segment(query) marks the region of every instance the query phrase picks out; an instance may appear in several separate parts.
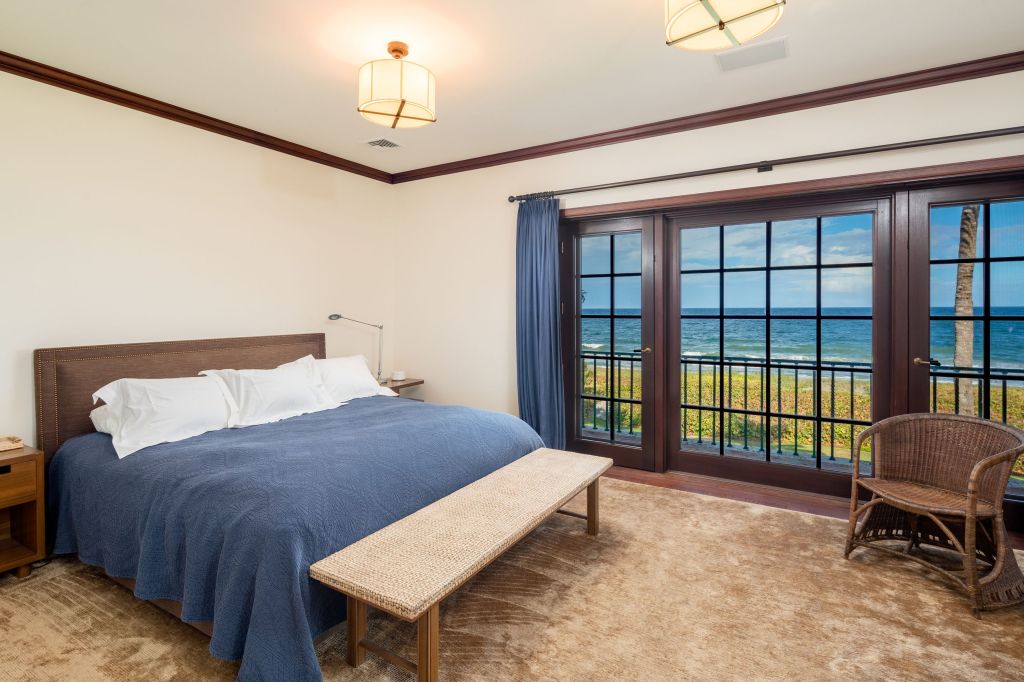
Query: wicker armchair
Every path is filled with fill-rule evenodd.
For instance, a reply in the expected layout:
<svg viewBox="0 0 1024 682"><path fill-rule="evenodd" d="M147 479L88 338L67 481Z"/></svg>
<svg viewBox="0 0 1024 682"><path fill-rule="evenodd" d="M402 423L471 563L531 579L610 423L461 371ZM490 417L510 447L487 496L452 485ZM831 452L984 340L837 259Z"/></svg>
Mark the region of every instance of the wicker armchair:
<svg viewBox="0 0 1024 682"><path fill-rule="evenodd" d="M854 466L846 557L858 546L871 547L914 560L946 576L966 592L976 617L981 611L1024 602L1024 579L1009 543L1003 520L1002 501L1014 463L1024 450L1024 433L1004 425L971 417L940 414L909 414L882 420L861 433L855 444L857 462L865 440L872 438L873 477L864 478ZM955 551L959 556L956 564L942 567L942 552L921 549L923 545ZM862 489L870 492L870 500L861 504L858 499Z"/></svg>

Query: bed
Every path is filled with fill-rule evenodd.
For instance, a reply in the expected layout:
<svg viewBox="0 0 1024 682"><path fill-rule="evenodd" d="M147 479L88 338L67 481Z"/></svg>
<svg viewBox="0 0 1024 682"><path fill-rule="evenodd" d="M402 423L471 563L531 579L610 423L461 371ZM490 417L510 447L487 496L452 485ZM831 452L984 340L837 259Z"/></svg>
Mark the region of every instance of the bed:
<svg viewBox="0 0 1024 682"><path fill-rule="evenodd" d="M526 424L509 415L379 396L355 400L341 407L265 425L211 432L181 442L156 445L118 461L108 435L95 433L88 417L92 392L109 381L128 376L146 378L189 376L207 368L270 368L308 354L324 358L323 334L45 349L35 353L39 444L47 455L49 528L54 554L73 554L133 587L136 597L157 602L210 634L210 652L221 659L241 659L239 679L321 680L313 638L346 618L344 599L307 577L310 564L541 447L540 438Z"/></svg>

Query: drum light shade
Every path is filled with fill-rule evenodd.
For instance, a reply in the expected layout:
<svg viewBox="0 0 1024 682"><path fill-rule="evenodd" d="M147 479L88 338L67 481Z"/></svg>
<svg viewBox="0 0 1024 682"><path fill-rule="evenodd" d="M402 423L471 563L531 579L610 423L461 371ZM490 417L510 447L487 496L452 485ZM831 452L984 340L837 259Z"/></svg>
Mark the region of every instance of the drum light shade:
<svg viewBox="0 0 1024 682"><path fill-rule="evenodd" d="M680 48L699 51L710 50L722 50L741 45L766 32L774 26L782 16L786 0L666 0L666 43Z"/></svg>
<svg viewBox="0 0 1024 682"><path fill-rule="evenodd" d="M435 78L430 70L418 64L403 59L409 52L404 43L393 42L387 47L393 59L374 60L365 64L359 70L358 112L365 118L374 123L391 128L411 128L420 127L436 121Z"/></svg>

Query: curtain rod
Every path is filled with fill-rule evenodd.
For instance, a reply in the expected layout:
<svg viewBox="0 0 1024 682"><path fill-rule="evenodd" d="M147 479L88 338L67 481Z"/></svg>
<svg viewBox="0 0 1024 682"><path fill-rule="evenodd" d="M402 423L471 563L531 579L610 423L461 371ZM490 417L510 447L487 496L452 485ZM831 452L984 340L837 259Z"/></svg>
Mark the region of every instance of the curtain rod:
<svg viewBox="0 0 1024 682"><path fill-rule="evenodd" d="M1024 125L998 129L863 147L726 166L683 172L679 173L572 188L510 196L508 198L509 203L540 198L551 198L557 196L669 181L688 178L755 169L759 172L767 172L778 166L814 161L951 143L1006 136L1024 133Z"/></svg>

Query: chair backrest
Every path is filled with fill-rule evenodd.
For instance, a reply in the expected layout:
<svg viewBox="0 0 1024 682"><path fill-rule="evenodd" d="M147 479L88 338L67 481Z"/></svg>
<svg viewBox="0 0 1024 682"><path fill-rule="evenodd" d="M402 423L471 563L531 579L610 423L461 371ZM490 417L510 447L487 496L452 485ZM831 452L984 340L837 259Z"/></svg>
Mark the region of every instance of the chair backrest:
<svg viewBox="0 0 1024 682"><path fill-rule="evenodd" d="M872 448L875 477L892 480L905 480L963 493L967 492L971 472L976 464L987 457L1011 450L1024 451L1024 433L1006 425L973 417L943 414L908 414L879 421ZM991 503L1001 499L1009 479L1013 461L991 468L979 483L978 497Z"/></svg>

